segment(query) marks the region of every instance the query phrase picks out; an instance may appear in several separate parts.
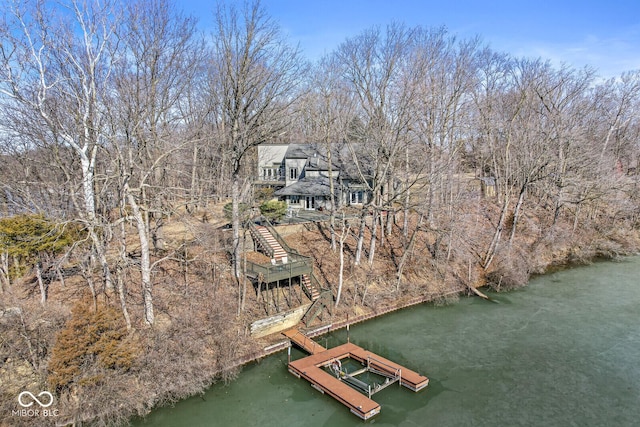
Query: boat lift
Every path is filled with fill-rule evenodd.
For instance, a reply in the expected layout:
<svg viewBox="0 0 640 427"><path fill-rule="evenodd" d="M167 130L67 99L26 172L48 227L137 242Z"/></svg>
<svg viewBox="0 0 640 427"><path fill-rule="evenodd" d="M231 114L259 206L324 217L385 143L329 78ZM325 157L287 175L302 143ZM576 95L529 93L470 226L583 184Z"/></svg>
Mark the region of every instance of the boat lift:
<svg viewBox="0 0 640 427"><path fill-rule="evenodd" d="M367 357L367 363L365 367L356 371L348 373L343 369L339 359L333 360L329 365L330 369L338 379L342 381L371 398L372 395L380 391L397 382L401 385L401 368L396 368L372 357ZM374 383L373 385L360 380L356 376L367 372L370 372L380 376L385 377L385 381L381 384ZM385 370L375 368L380 365L384 366Z"/></svg>

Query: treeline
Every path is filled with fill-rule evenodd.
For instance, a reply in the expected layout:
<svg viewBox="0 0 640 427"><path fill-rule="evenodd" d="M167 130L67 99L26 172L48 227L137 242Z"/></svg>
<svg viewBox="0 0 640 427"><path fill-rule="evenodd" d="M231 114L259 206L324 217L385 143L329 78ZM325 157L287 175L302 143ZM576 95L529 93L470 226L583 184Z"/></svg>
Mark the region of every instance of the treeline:
<svg viewBox="0 0 640 427"><path fill-rule="evenodd" d="M184 263L186 288L189 245L163 246L163 228L179 213L195 214L220 201L231 200L232 237L215 244L229 252L230 282L241 292L241 206L255 204L251 184L255 171L255 145L273 142L314 142L329 158L335 144L345 145L352 154L353 165L373 195L362 207L358 221L348 225L336 208L331 209L330 234L332 249L343 244L347 232L355 234L354 264L374 263L377 248L396 232L402 244L396 270L399 291L407 256L414 250L417 232L430 233L429 252L458 250L469 264L490 272L497 254L511 249L527 207L538 207L545 213L537 226L540 235L552 236L559 221L570 222L575 231L592 222L637 229L639 217L638 166L640 159L640 71L632 71L605 81L595 69L555 66L542 58L519 58L492 50L478 38L459 39L443 28L408 27L399 23L370 29L347 39L315 64L304 58L257 1L242 7L220 3L212 12L213 33L201 34L195 18L185 15L169 0L109 1L74 1L55 2L4 2L0 27L0 218L0 292L5 296L19 293L20 278L30 271L37 275L38 292L30 293L45 307L50 282L63 281L70 256L90 295L87 303L97 309L102 296L119 311L126 330L157 323L153 288L166 263ZM469 202L473 178L495 193L485 213L489 238L476 240L463 234L461 213ZM45 373L51 341L43 331L36 364ZM110 350L111 366L130 366L131 351ZM99 319L115 338L121 336L111 310ZM235 308L225 304L220 319L243 312L244 296L238 296ZM69 375L56 374L53 378L61 393L69 390ZM94 352L97 372L108 368ZM30 246L23 243L28 235L40 237ZM98 340L89 344L106 349L110 344Z"/></svg>

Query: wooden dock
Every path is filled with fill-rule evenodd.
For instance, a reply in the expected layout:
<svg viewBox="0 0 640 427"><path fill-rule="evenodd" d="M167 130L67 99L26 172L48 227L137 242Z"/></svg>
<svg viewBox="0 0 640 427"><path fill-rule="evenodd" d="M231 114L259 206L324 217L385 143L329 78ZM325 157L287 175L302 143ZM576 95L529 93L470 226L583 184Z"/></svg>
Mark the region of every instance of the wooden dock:
<svg viewBox="0 0 640 427"><path fill-rule="evenodd" d="M297 329L293 328L285 331L282 333L288 338L295 344L308 353L313 355L313 354L326 351L326 348L320 345L310 338L305 335Z"/></svg>
<svg viewBox="0 0 640 427"><path fill-rule="evenodd" d="M321 368L330 364L334 361L349 357L351 344L345 344L289 363L289 372L298 377L302 377L309 381L314 388L333 397L346 406L356 415L365 420L370 418L380 412L380 405L376 402L364 395L325 371Z"/></svg>
<svg viewBox="0 0 640 427"><path fill-rule="evenodd" d="M391 375L396 372L400 372L400 384L408 388L415 392L420 391L428 385L429 381L427 377L423 376L418 373L373 353L357 346L352 346L356 348L350 349L349 357L358 361L365 365L369 365L379 371Z"/></svg>
<svg viewBox="0 0 640 427"><path fill-rule="evenodd" d="M358 361L373 371L385 376L397 378L400 384L416 392L426 387L429 381L427 377L421 375L409 369L351 343L347 343L327 350L317 344L313 346L314 341L295 328L284 333L294 343L309 352L310 356L290 362L288 366L289 371L298 378L302 377L309 381L314 388L331 396L349 408L351 412L364 420L371 418L380 412L380 405L369 397L359 392L337 377L331 375L323 369L341 359L350 358Z"/></svg>

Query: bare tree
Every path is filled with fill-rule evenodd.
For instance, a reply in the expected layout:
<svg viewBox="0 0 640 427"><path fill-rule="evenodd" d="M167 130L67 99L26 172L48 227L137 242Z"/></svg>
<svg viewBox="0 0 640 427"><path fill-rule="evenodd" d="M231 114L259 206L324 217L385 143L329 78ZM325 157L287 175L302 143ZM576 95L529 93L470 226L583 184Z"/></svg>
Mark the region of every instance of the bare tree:
<svg viewBox="0 0 640 427"><path fill-rule="evenodd" d="M415 104L415 113L412 125L418 150L424 160L427 185L426 218L429 223L433 223L437 193L445 206L449 206L454 176L454 172L458 170L457 162L469 137L470 97L471 91L476 82L478 40L459 41L454 37L448 35L444 28L432 30L423 29L418 33L413 62L418 86Z"/></svg>
<svg viewBox="0 0 640 427"><path fill-rule="evenodd" d="M416 38L411 59L416 94L412 107L411 142L405 155L405 191L414 193L415 197L405 194L403 202L404 217L403 231L404 235L403 246L404 253L397 270L398 276L397 292L401 283L401 273L407 258L412 253L419 227L431 237L427 245L435 264L442 259L449 261L455 239L459 239L464 216L460 215L460 209L465 203L465 184L468 173L462 160L471 139L473 110L471 93L477 82L477 66L480 43L478 39L460 40L450 34L444 28L426 29L416 30ZM409 239L409 209L419 211L419 218ZM427 224L419 226L424 218ZM446 248L446 253L441 252L440 248Z"/></svg>
<svg viewBox="0 0 640 427"><path fill-rule="evenodd" d="M581 164L586 166L581 155L590 151L591 144L587 143L579 148L579 144L586 142L582 132L585 117L591 112L591 106L584 100L588 90L593 83L594 71L589 69L579 71L566 67L555 70L547 63L536 61L519 61L520 85L527 85L530 99L527 103L527 116L519 123L523 135L514 160L517 171L513 181L519 196L514 209L509 244L513 242L524 199L529 187L550 177L555 186L554 217L553 224L557 221L565 190L567 178Z"/></svg>
<svg viewBox="0 0 640 427"><path fill-rule="evenodd" d="M356 100L357 106L354 112L362 126L360 138L365 142L349 145L355 170L353 174L365 185L369 195L362 206L355 259L355 263L359 265L362 254L368 210L373 210L373 214L369 252L369 264L373 263L376 246L378 218L383 205L390 202L382 197L382 191L387 192L392 178L392 172L398 160L398 156L407 140L410 118L410 106L413 99L413 86L407 84L403 77L407 72L407 57L413 38L413 32L401 25L392 24L384 32L377 28L368 30L359 35L344 42L336 51L336 60L340 65L347 89Z"/></svg>
<svg viewBox="0 0 640 427"><path fill-rule="evenodd" d="M550 183L544 188L555 192L556 217L570 175L578 164L585 164L583 155L591 149L581 133L584 119L590 110L583 100L593 80L593 72L588 69L578 72L567 67L556 70L547 62L525 59L515 60L502 58L486 51L481 63L482 76L474 96L477 110L478 136L484 143L486 159L481 161L483 169L488 170L496 177L499 190L500 212L491 241L482 260L483 268L488 269L500 245L502 234L509 218L511 228L508 240L509 248L513 243L525 200L529 191L537 184Z"/></svg>
<svg viewBox="0 0 640 427"><path fill-rule="evenodd" d="M96 206L96 172L98 152L104 141L104 111L100 105L109 86L105 84L113 67L114 33L118 15L110 2L82 2L74 0L58 5L43 2L14 4L10 7L8 20L0 36L3 41L1 49L0 92L4 97L4 107L10 112L11 122L7 125L24 139L34 141L34 136L45 146L54 148L58 146L69 148L78 161L80 195L71 192L77 218L85 222L94 249L103 272L103 278L107 289L113 289L110 266L107 260L104 238L111 234L101 231L105 224Z"/></svg>
<svg viewBox="0 0 640 427"><path fill-rule="evenodd" d="M224 152L230 165L233 242L233 259L234 275L238 281L241 277L240 207L243 181L243 162L250 149L261 143L277 139L286 132L290 107L296 98L294 91L299 84L306 66L299 56L297 49L293 49L286 44L276 23L266 14L258 0L246 5L240 12L232 4L220 5L216 12L216 30L214 42L214 53L211 66L211 81L210 94L212 98L211 120L216 126L216 141Z"/></svg>
<svg viewBox="0 0 640 427"><path fill-rule="evenodd" d="M350 233L350 226L343 216L341 222L341 232L339 238L339 265L338 286L336 294L335 305L334 307L338 307L341 298L344 281L344 266L345 262L344 257L344 247L345 241L348 237Z"/></svg>
<svg viewBox="0 0 640 427"><path fill-rule="evenodd" d="M487 166L496 179L501 207L500 212L491 241L482 258L481 262L485 270L489 267L497 250L507 218L511 194L511 188L509 182L511 175L511 164L510 159L514 135L515 123L524 101L524 94L511 91L514 65L510 57L499 55L489 50L484 50L479 59L479 72L480 78L473 94L476 111L476 135L482 154L486 157L480 163Z"/></svg>
<svg viewBox="0 0 640 427"><path fill-rule="evenodd" d="M306 139L320 146L319 151L324 154L327 165L327 177L329 182L330 202L330 219L329 224L330 228L331 248L335 251L337 247L336 240L336 213L341 201L336 199L337 191L336 186L335 155L339 152L348 129L349 119L353 114L353 98L349 93L342 78L335 56L330 55L322 58L313 70L308 82L308 86L295 108L299 122L300 134Z"/></svg>
<svg viewBox="0 0 640 427"><path fill-rule="evenodd" d="M187 137L193 133L183 131L184 121L179 105L184 94L190 92L197 66L202 60L198 53L204 49L196 36L194 19L181 17L165 0L141 0L128 6L125 22L119 30L125 55L119 64L115 78L116 93L119 100L110 109L113 121L112 150L115 156L113 168L117 172L119 193L130 209L130 215L137 231L140 248L140 268L145 322L150 325L154 323L154 312L152 290L152 268L150 244L152 234L156 231L155 220L159 222L172 211L172 193L178 191L171 179L171 174L180 158L177 154L194 143Z"/></svg>

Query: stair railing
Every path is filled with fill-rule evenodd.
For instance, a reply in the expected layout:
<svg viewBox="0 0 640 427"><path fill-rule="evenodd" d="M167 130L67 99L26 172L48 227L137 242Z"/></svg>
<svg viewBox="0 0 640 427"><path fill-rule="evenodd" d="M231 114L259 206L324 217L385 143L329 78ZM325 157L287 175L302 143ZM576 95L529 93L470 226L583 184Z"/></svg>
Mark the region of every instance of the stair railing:
<svg viewBox="0 0 640 427"><path fill-rule="evenodd" d="M319 289L320 293L327 292L332 293L330 289L329 288L322 285L313 272L310 275L310 279L312 286L316 286Z"/></svg>
<svg viewBox="0 0 640 427"><path fill-rule="evenodd" d="M319 291L320 295L318 299L313 302L303 317L302 322L307 326L309 326L317 316L321 314L325 307L329 312L330 316L333 316L333 304L334 300L332 290L321 285L313 272L310 272L309 277L311 286L315 286ZM311 291L309 291L309 297L311 300Z"/></svg>
<svg viewBox="0 0 640 427"><path fill-rule="evenodd" d="M301 254L294 249L290 247L282 237L276 230L274 226L270 223L268 219L264 217L261 217L261 221L264 225L287 253L287 254L306 259L310 259L310 257L305 256Z"/></svg>
<svg viewBox="0 0 640 427"><path fill-rule="evenodd" d="M249 221L249 230L252 237L257 241L259 246L265 251L270 258L273 258L274 254L274 250L269 244L266 240L264 236L259 232L256 226L253 221Z"/></svg>
<svg viewBox="0 0 640 427"><path fill-rule="evenodd" d="M303 291L308 298L313 301L313 294L312 289L313 285L310 278L309 279L309 284L305 283L304 277L302 276L301 275L300 283L303 290ZM310 273L305 276L310 277Z"/></svg>

